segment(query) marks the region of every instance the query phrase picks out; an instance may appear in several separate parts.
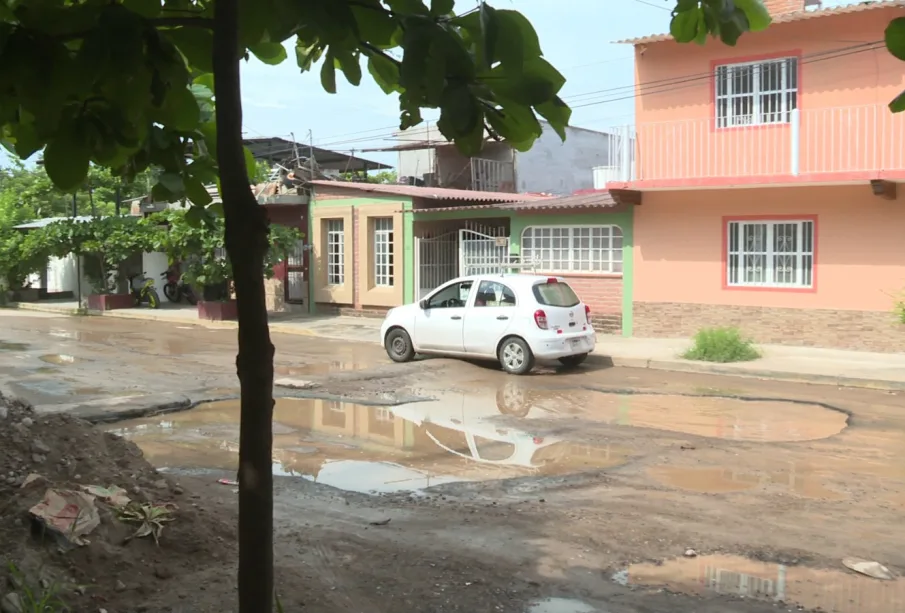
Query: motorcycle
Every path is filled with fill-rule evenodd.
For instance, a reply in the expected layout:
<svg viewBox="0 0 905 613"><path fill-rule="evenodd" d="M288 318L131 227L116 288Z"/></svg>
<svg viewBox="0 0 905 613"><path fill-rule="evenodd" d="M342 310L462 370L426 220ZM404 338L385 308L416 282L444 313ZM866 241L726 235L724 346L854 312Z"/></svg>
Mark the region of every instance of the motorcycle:
<svg viewBox="0 0 905 613"><path fill-rule="evenodd" d="M136 307L146 303L149 308L156 309L160 307L160 300L155 288L153 279L147 278L144 273L137 273L129 276L129 283L131 295L135 301Z"/></svg>
<svg viewBox="0 0 905 613"><path fill-rule="evenodd" d="M183 296L190 305L196 305L198 300L191 286L185 283L175 267L170 268L160 275L165 281L163 288L164 294L169 301L176 303L181 302Z"/></svg>

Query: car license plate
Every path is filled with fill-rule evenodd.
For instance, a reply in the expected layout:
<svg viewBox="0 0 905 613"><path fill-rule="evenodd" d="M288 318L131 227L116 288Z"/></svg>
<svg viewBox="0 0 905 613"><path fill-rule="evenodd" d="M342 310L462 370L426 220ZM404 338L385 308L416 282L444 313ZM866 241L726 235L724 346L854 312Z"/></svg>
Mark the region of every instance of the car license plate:
<svg viewBox="0 0 905 613"><path fill-rule="evenodd" d="M575 338L570 340L571 346L573 348L581 347L583 343L583 339L579 338Z"/></svg>

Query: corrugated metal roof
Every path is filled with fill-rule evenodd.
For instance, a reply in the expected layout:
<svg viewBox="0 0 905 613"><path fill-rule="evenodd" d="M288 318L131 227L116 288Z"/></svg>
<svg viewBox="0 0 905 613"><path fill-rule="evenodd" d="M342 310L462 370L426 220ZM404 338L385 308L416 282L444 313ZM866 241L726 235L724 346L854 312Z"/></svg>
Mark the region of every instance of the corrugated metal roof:
<svg viewBox="0 0 905 613"><path fill-rule="evenodd" d="M855 13L877 9L905 6L905 0L877 0L873 2L863 2L850 5L824 8L816 10L790 12L773 16L772 24L788 23L829 16ZM672 35L667 34L654 34L636 38L615 41L616 44L643 44L673 40Z"/></svg>
<svg viewBox="0 0 905 613"><path fill-rule="evenodd" d="M58 222L67 221L88 222L94 218L90 216L79 216L75 217L63 217L45 218L14 226L15 229L33 229L42 228Z"/></svg>
<svg viewBox="0 0 905 613"><path fill-rule="evenodd" d="M500 205L498 209L513 210L545 210L582 208L586 209L599 208L610 208L615 207L619 204L608 190L602 190L594 192L546 199L540 201L521 201L516 203Z"/></svg>
<svg viewBox="0 0 905 613"><path fill-rule="evenodd" d="M419 214L420 213L450 212L495 209L502 208L497 204L481 204L479 205L473 205L451 206L442 207L420 208L411 209L403 212Z"/></svg>
<svg viewBox="0 0 905 613"><path fill-rule="evenodd" d="M322 180L314 180L309 182L316 186L355 190L364 192L422 198L436 200L454 200L497 203L531 201L548 199L552 196L497 192L490 192L431 187L424 187L394 184L379 184L346 182Z"/></svg>

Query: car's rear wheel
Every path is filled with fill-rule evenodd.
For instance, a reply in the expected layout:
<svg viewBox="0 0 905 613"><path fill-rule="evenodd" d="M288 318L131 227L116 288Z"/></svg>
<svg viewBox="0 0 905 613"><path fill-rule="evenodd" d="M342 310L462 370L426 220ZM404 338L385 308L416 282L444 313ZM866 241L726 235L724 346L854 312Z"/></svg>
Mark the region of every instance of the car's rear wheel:
<svg viewBox="0 0 905 613"><path fill-rule="evenodd" d="M396 362L407 362L414 359L415 353L411 339L408 333L403 328L394 328L387 334L385 342L385 348L389 357Z"/></svg>
<svg viewBox="0 0 905 613"><path fill-rule="evenodd" d="M582 354L573 355L560 358L558 360L564 367L569 368L575 368L584 363L588 356L587 352Z"/></svg>
<svg viewBox="0 0 905 613"><path fill-rule="evenodd" d="M534 366L534 356L529 346L523 339L516 337L508 337L501 344L498 353L499 360L504 370L510 374L523 375L529 372Z"/></svg>

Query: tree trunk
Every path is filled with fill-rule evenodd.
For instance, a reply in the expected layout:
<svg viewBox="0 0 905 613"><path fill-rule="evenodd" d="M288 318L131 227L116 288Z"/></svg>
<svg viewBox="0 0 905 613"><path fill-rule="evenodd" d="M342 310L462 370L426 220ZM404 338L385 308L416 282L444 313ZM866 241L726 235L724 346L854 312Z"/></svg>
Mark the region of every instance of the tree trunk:
<svg viewBox="0 0 905 613"><path fill-rule="evenodd" d="M239 320L237 370L241 392L239 471L239 553L238 584L240 613L271 613L273 609L273 509L272 482L273 346L270 339L264 287L264 262L268 241L268 224L263 208L259 206L251 191L243 152L238 41L238 0L216 0L213 59L218 143L217 150L225 219L225 240L233 271Z"/></svg>

